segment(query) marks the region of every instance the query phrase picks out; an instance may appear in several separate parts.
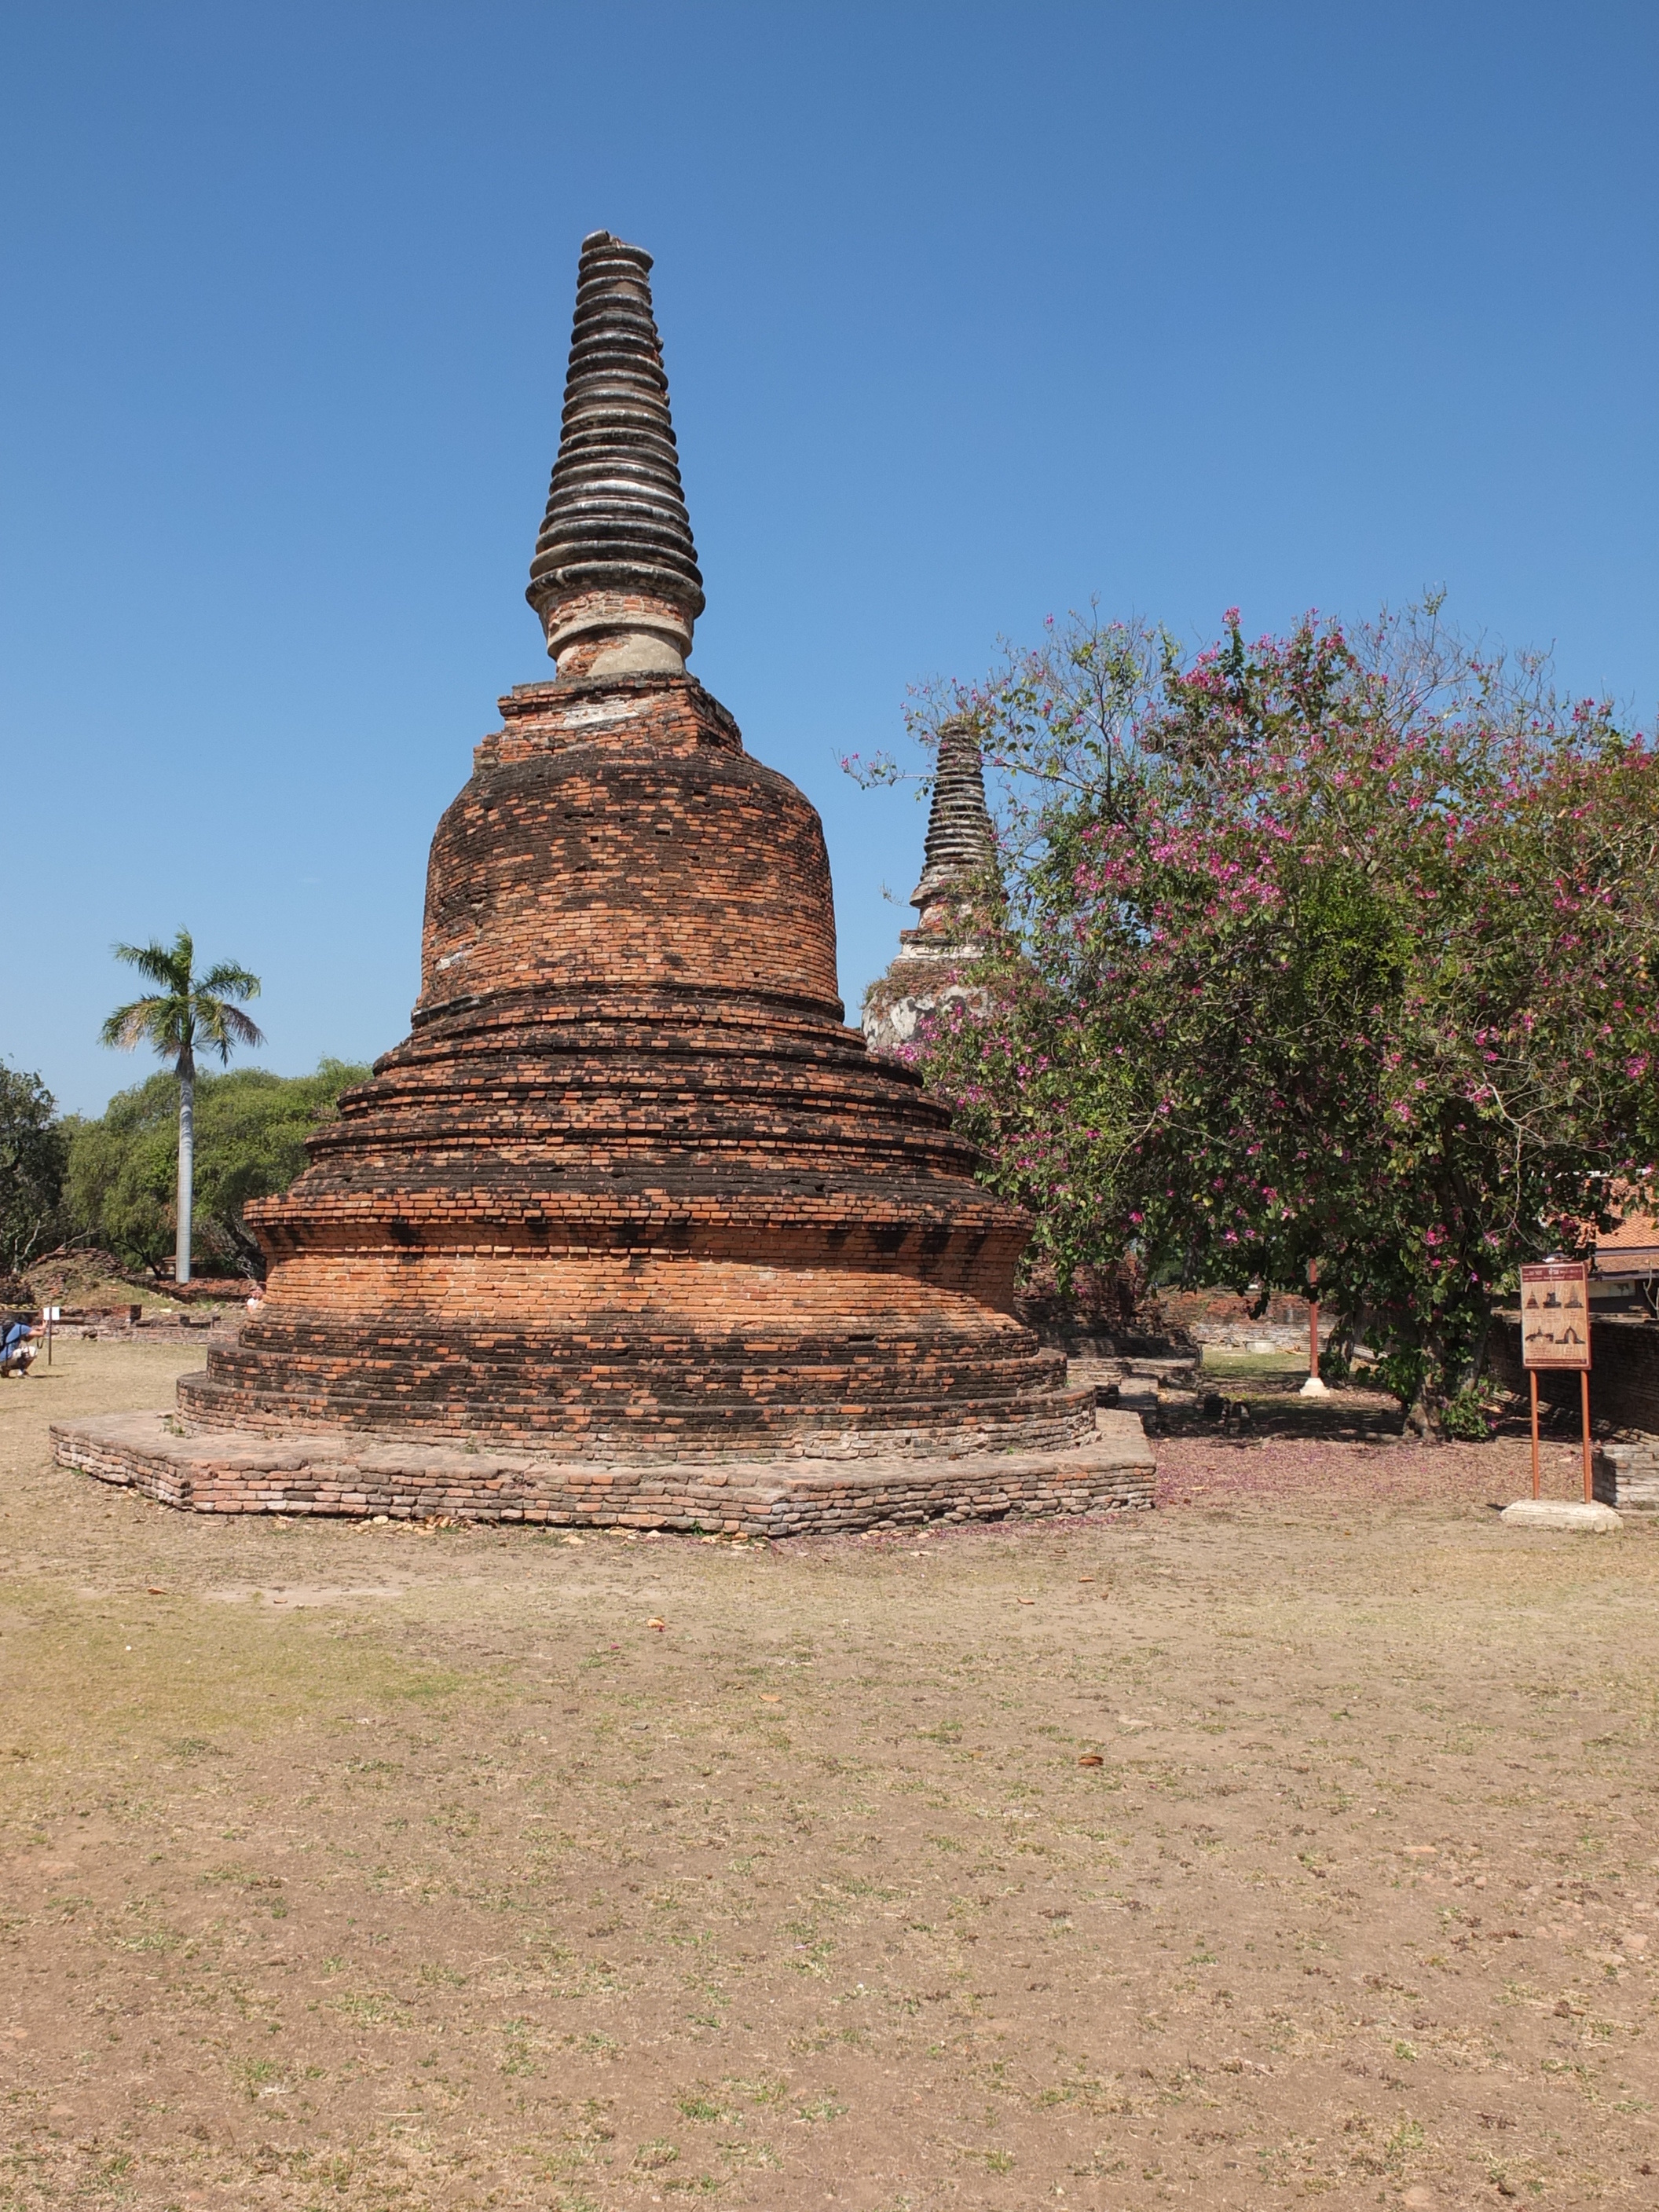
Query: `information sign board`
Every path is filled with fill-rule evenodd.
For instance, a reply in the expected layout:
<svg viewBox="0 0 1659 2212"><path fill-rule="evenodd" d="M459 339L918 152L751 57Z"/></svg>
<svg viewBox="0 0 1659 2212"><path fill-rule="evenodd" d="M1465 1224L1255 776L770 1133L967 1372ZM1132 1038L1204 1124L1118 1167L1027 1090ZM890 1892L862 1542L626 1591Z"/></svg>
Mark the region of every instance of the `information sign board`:
<svg viewBox="0 0 1659 2212"><path fill-rule="evenodd" d="M1521 1321L1523 1363L1531 1369L1589 1370L1591 1364L1590 1327L1587 1266L1584 1262L1547 1261L1521 1267Z"/></svg>

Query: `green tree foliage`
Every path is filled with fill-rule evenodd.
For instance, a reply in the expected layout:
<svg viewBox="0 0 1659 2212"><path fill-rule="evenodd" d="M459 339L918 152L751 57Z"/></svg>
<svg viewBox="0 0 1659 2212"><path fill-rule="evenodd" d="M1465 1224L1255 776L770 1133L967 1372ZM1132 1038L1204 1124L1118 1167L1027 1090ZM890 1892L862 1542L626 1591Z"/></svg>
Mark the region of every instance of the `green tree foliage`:
<svg viewBox="0 0 1659 2212"><path fill-rule="evenodd" d="M204 1261L215 1273L246 1273L258 1265L258 1243L242 1217L247 1201L285 1191L306 1164L305 1138L333 1115L341 1091L368 1078L368 1067L325 1059L310 1077L285 1078L256 1068L196 1077L196 1224ZM70 1124L67 1204L77 1232L133 1263L155 1267L173 1249L179 1078L166 1071L113 1097L102 1118Z"/></svg>
<svg viewBox="0 0 1659 2212"><path fill-rule="evenodd" d="M0 1062L0 1272L16 1273L57 1238L68 1150L64 1125L57 1115L55 1100L37 1074L15 1070Z"/></svg>
<svg viewBox="0 0 1659 2212"><path fill-rule="evenodd" d="M1419 1425L1431 1431L1480 1356L1490 1306L1525 1258L1577 1247L1617 1194L1647 1188L1659 1142L1654 1074L1659 1033L1659 758L1650 741L1620 729L1605 702L1559 703L1540 663L1490 660L1443 629L1433 602L1352 635L1310 617L1291 636L1247 642L1233 614L1218 645L1184 657L1163 636L1084 618L971 693L949 689L923 710L976 713L1004 786L1006 902L988 908L983 1003L937 1023L919 1041L927 1076L988 1152L988 1179L1033 1209L1059 1273L1133 1250L1195 1283L1299 1290L1316 1259L1323 1300L1382 1348Z"/></svg>

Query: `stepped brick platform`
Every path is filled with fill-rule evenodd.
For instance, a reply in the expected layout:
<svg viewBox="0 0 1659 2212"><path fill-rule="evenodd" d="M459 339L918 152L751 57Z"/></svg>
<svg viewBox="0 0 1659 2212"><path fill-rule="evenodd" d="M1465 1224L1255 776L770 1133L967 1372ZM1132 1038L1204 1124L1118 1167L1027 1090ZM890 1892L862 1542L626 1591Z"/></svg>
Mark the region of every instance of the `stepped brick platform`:
<svg viewBox="0 0 1659 2212"><path fill-rule="evenodd" d="M112 1415L53 1427L57 1462L184 1510L206 1513L457 1520L565 1527L619 1526L776 1539L866 1527L1148 1508L1153 1503L1154 1456L1133 1414L1103 1410L1089 1443L1060 1452L913 1459L830 1460L668 1465L655 1462L583 1466L534 1454L319 1435L259 1436L247 1431L181 1436L171 1417L161 1413Z"/></svg>
<svg viewBox="0 0 1659 2212"><path fill-rule="evenodd" d="M430 848L419 996L409 1036L308 1141L309 1164L288 1194L247 1207L270 1261L264 1302L179 1389L174 1428L96 1447L84 1425L60 1445L69 1462L211 1510L458 1511L541 1521L624 1510L678 1528L733 1510L745 1527L821 1526L948 1510L1050 1510L1042 1500L1115 1496L1116 1461L1099 1466L1094 1398L1013 1315L1013 1280L1030 1224L975 1180L976 1158L912 1070L874 1056L842 1018L830 870L818 815L792 783L746 753L736 720L684 669L703 595L680 483L645 254L600 232L584 242L562 437L528 590L558 676L509 692Z"/></svg>
<svg viewBox="0 0 1659 2212"><path fill-rule="evenodd" d="M423 1431L579 1457L768 1457L798 1443L889 1454L981 1446L1049 1449L1089 1432L1094 1396L1065 1388L1063 1357L1042 1347L1010 1310L1025 1218L973 1180L974 1156L912 1073L872 1058L840 1018L828 863L817 814L791 784L744 754L732 719L688 676L648 673L526 686L501 701L506 727L477 748L474 777L438 827L429 871L422 994L410 1041L386 1056L308 1146L311 1164L289 1194L249 1208L271 1261L264 1306L178 1395L187 1426Z"/></svg>

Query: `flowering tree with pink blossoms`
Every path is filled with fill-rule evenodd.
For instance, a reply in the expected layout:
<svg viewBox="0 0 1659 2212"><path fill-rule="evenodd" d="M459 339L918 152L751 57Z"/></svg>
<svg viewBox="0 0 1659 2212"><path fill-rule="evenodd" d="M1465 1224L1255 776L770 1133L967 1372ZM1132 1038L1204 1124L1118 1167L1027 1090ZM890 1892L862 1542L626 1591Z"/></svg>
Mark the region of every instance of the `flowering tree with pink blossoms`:
<svg viewBox="0 0 1659 2212"><path fill-rule="evenodd" d="M1148 629L1077 617L971 690L947 685L917 703L922 735L942 711L975 713L1001 787L1002 883L985 884L984 998L923 1031L916 1048L927 1079L986 1151L988 1181L1029 1206L1059 1273L1135 1250L1147 1267L1196 1283L1300 1290L1313 1261L1345 1339L1362 1330L1425 1433L1477 1372L1490 1310L1526 1257L1578 1248L1618 1194L1646 1190L1659 1148L1659 755L1598 701L1563 707L1539 661L1488 659L1443 627L1433 600L1353 633L1310 616L1288 636L1247 641L1232 611L1221 641L1190 656Z"/></svg>

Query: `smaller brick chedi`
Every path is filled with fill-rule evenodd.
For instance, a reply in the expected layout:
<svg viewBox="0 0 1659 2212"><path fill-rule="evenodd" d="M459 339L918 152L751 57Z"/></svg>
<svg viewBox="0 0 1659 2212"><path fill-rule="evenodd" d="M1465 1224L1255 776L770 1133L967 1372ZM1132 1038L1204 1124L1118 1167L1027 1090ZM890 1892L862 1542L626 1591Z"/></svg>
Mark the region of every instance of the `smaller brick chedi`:
<svg viewBox="0 0 1659 2212"><path fill-rule="evenodd" d="M1052 1451L1095 1434L1093 1405L1011 1311L1026 1221L974 1181L975 1158L911 1071L872 1056L838 1002L831 885L818 816L791 783L746 752L733 718L684 669L704 596L683 492L645 252L601 232L583 243L561 441L528 588L557 678L514 690L430 849L420 991L410 1033L309 1142L309 1164L287 1194L249 1209L270 1262L264 1307L178 1391L190 1431L428 1437L585 1462Z"/></svg>
<svg viewBox="0 0 1659 2212"><path fill-rule="evenodd" d="M994 883L995 838L986 799L978 731L971 719L963 715L945 722L939 731L922 875L909 902L918 909L917 927L901 932L899 955L866 994L862 1030L872 1051L890 1056L901 1054L914 1038L920 1022L956 1001L972 1000L976 994L963 973L981 953L974 913L975 900Z"/></svg>

